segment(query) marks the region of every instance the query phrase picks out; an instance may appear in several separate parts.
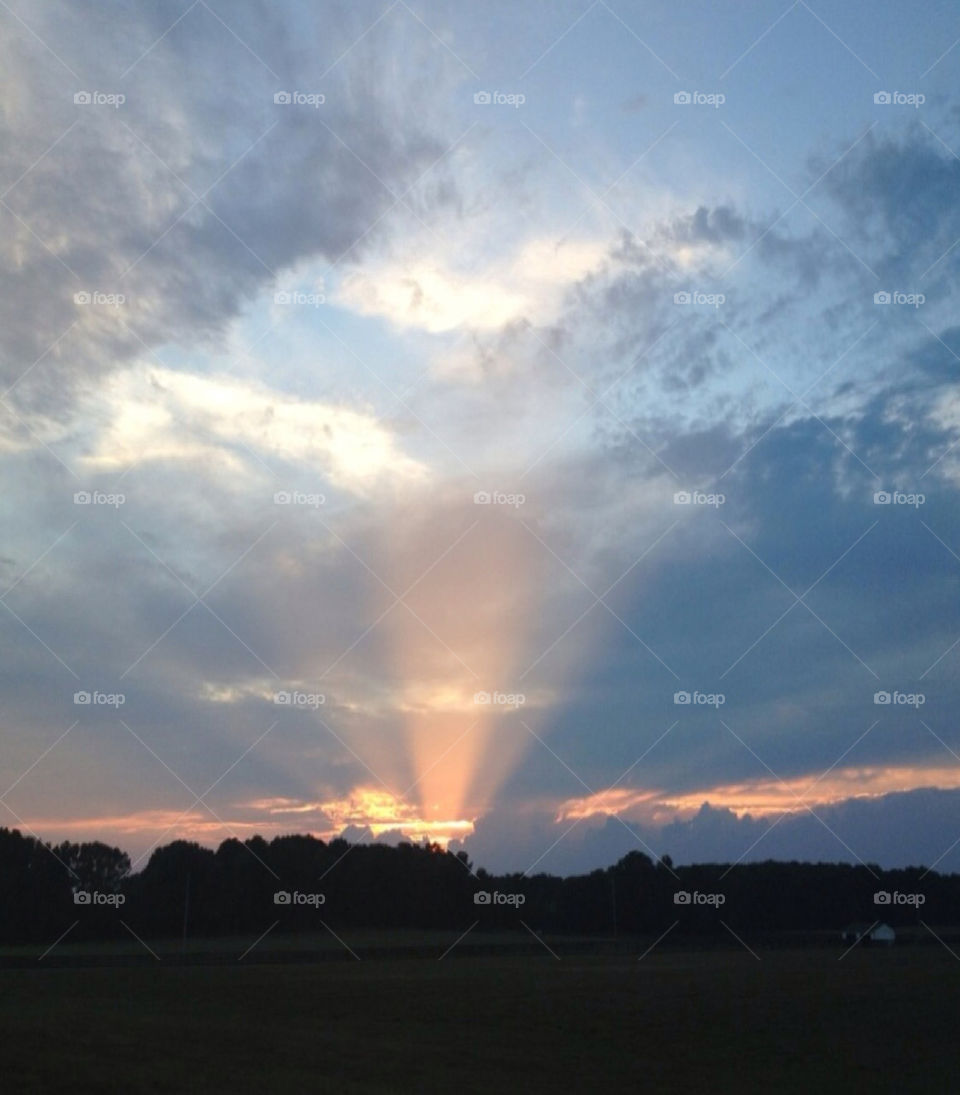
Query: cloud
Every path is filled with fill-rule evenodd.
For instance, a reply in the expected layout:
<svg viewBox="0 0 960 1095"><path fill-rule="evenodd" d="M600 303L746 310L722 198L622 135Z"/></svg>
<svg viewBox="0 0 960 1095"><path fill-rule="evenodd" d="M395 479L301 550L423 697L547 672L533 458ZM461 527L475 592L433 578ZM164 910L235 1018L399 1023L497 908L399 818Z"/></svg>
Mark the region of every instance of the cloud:
<svg viewBox="0 0 960 1095"><path fill-rule="evenodd" d="M43 3L25 15L29 28L7 19L0 49L14 96L0 118L0 175L6 191L0 213L6 243L0 253L4 378L24 408L62 409L78 380L114 369L149 347L216 339L256 294L294 263L320 255L331 263L346 252L358 258L401 193L439 159L447 145L440 120L414 116L401 105L422 79L447 80L442 60L428 48L426 31L412 42L407 25L390 20L357 44L370 22L347 5L328 5L322 15L302 6L285 21L260 8L220 13L200 4L177 20L164 5L146 5L98 21ZM450 199L450 188L438 189L441 165L406 200L420 205L420 216ZM414 65L371 76L372 57L382 56L392 33ZM324 109L273 102L281 87L313 91L323 76ZM76 92L124 95L120 106L74 103ZM123 294L123 307L76 303L75 294ZM300 43L322 39L330 60L323 66ZM126 61L118 67L101 63L106 54Z"/></svg>
<svg viewBox="0 0 960 1095"><path fill-rule="evenodd" d="M175 460L191 465L207 460L223 460L231 474L244 474L257 453L300 468L310 467L320 480L359 494L386 478L395 482L423 481L427 468L401 452L388 428L374 417L345 407L292 397L257 384L219 375L199 375L149 367L124 372L97 391L94 406L80 407L81 416L99 414L106 422L90 450L80 458L81 467L92 472L124 471L141 463Z"/></svg>
<svg viewBox="0 0 960 1095"><path fill-rule="evenodd" d="M519 246L512 256L482 263L482 270L460 272L445 267L446 259L434 254L351 273L344 281L336 299L340 305L365 315L382 316L398 326L418 328L434 334L461 329L484 331L499 329L522 318L544 324L556 318L564 292L598 267L606 256L602 243L588 240L557 242L534 238Z"/></svg>
<svg viewBox="0 0 960 1095"><path fill-rule="evenodd" d="M668 854L675 864L758 862L765 860L864 863L889 868L924 865L945 873L960 868L960 849L951 846L960 823L960 790L919 789L870 799L854 799L816 810L816 817L804 812L782 818L742 816L705 803L691 816L654 824L601 816L588 823L555 822L542 813L506 813L481 819L474 835L450 846L465 849L475 864L500 872L579 874L610 865L636 850L654 859Z"/></svg>
<svg viewBox="0 0 960 1095"><path fill-rule="evenodd" d="M630 195L630 229L562 170L519 123L489 110L475 130L452 35L438 40L401 6L379 21L352 5L232 10L197 5L180 21L162 4L98 20L42 3L23 15L61 59L8 19L1 45L13 87L0 119L3 244L0 250L0 375L14 388L4 399L0 642L7 784L29 769L8 800L28 824L159 837L168 823L211 839L218 822L190 801L219 778L210 805L238 831L310 826L318 831L454 833L479 818L468 845L483 864L529 866L557 837L564 811L586 834L558 864L585 868L637 846L620 821L596 815L604 794L658 852L702 858L738 854L783 801L837 763L817 800L865 855L880 844L867 831L903 827L903 855L935 851L934 818L952 826L956 632L957 341L950 277L959 256L955 161L924 132L865 138L816 188L817 218L743 185L728 162L706 171L695 198L669 156L636 170L604 203ZM531 87L528 125L578 165L585 128L567 148L550 127L569 124L570 95L538 100ZM798 856L838 854L813 818L786 818L769 848ZM328 302L284 325L275 287L322 284ZM873 292L930 283L923 311L875 306ZM621 133L598 116L585 156L614 161ZM78 688L125 692L123 714L73 705ZM923 712L874 705L879 688L926 692ZM325 695L321 709L281 711L272 694L288 688ZM661 106L653 95L628 122L644 150ZM924 509L873 504L877 489L923 490ZM73 505L79 488L123 490L118 508ZM724 694L723 711L675 705L678 689ZM80 87L123 90L123 105L73 104ZM475 693L494 690L526 697L518 709L477 708ZM677 490L723 492L717 507L674 504ZM473 504L475 491L523 493L523 505ZM280 88L325 94L324 104L274 103ZM322 505L274 505L278 491L324 494ZM795 149L810 184L826 168ZM911 826L903 803L922 805L925 821Z"/></svg>
<svg viewBox="0 0 960 1095"><path fill-rule="evenodd" d="M954 245L960 233L960 208L956 198L960 164L931 129L915 124L902 134L882 136L868 134L856 152L830 172L825 181L827 191L845 213L844 234L856 248L865 248L884 276L908 278L910 287L919 287L919 279L923 277L932 297L934 288L946 289L951 272L959 260Z"/></svg>

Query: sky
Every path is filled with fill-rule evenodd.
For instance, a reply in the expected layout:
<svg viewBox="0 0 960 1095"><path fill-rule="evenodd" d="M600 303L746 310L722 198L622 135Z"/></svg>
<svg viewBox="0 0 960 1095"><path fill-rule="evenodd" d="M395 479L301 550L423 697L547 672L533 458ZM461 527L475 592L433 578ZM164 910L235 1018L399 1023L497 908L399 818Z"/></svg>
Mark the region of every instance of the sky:
<svg viewBox="0 0 960 1095"><path fill-rule="evenodd" d="M791 3L543 2L99 3L0 2L0 521L0 823L51 840L103 840L129 850L136 869L159 843L302 832L364 840L436 839L491 870L568 873L603 867L634 850L684 863L782 858L960 869L960 421L957 280L960 269L960 113L951 87L960 55L960 13L952 3Z"/></svg>

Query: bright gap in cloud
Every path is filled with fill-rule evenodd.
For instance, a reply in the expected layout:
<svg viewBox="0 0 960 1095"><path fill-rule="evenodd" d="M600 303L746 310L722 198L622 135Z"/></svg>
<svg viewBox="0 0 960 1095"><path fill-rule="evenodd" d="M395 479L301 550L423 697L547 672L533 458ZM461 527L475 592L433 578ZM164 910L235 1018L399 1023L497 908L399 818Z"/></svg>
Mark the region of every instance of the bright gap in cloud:
<svg viewBox="0 0 960 1095"><path fill-rule="evenodd" d="M602 264L608 247L597 239L555 243L544 238L529 241L507 259L470 264L458 269L449 262L449 251L421 254L404 263L391 258L346 276L335 295L336 304L364 315L382 316L399 327L418 328L434 334L458 329L493 330L521 317L545 324L555 319L565 290Z"/></svg>
<svg viewBox="0 0 960 1095"><path fill-rule="evenodd" d="M403 453L388 426L371 415L331 403L298 399L256 383L240 381L224 375L204 376L161 368L141 366L111 376L102 389L90 397L84 411L104 424L81 462L94 471L121 471L133 465L169 460L185 461L212 460L239 472L257 453L320 470L336 487L361 494L382 482L421 482L427 478L427 467Z"/></svg>

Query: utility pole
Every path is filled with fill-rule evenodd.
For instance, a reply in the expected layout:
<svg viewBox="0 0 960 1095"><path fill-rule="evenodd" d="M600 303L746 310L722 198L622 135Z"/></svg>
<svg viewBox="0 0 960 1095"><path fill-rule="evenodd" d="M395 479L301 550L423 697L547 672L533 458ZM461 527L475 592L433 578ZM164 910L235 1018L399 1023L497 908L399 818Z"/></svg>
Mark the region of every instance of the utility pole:
<svg viewBox="0 0 960 1095"><path fill-rule="evenodd" d="M615 874L611 873L611 891L613 922L613 933L615 939L617 936L617 904L616 893Z"/></svg>
<svg viewBox="0 0 960 1095"><path fill-rule="evenodd" d="M184 906L182 932L181 952L185 955L188 926L189 905L190 893L190 875L188 871L186 880Z"/></svg>

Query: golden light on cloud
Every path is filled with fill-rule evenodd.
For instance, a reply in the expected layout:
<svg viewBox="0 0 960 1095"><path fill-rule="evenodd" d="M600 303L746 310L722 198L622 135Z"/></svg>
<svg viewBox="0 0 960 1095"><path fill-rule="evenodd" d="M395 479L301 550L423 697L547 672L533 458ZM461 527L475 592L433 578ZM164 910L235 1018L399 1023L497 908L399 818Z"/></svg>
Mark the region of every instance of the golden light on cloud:
<svg viewBox="0 0 960 1095"><path fill-rule="evenodd" d="M749 814L755 817L805 811L807 805L813 809L855 798L874 798L893 793L930 788L949 790L960 788L960 767L898 767L867 766L835 769L824 779L801 777L786 781L760 780L704 787L695 791L678 795L658 790L640 790L620 789L568 800L558 809L557 820L583 819L604 814L620 814L648 824L661 824L678 817L691 816L706 802L712 807L729 809L738 816Z"/></svg>
<svg viewBox="0 0 960 1095"><path fill-rule="evenodd" d="M258 834L268 839L291 833L307 833L328 843L347 830L367 830L374 839L393 833L413 842L429 841L446 847L450 840L469 836L481 811L466 817L450 796L466 788L486 785L467 776L449 785L442 778L435 787L438 797L432 809L425 796L404 797L372 784L360 785L344 795L308 800L289 797L264 798L217 809L222 821L203 810L156 809L67 818L34 816L29 819L29 827L54 839L111 841L139 855L175 840L188 840L211 846L232 837L243 840ZM849 767L835 772L811 788L812 780L804 778L779 783L769 780L720 785L677 796L659 790L622 788L564 801L557 809L554 820L565 827L572 821L598 821L613 814L655 828L695 815L705 803L716 809L727 808L738 816L762 817L805 812L803 801L814 810L853 799L875 798L893 793L933 788L943 790L960 789L960 768ZM476 750L467 757L468 763L483 760L482 750ZM467 770L463 758L453 767L458 773Z"/></svg>
<svg viewBox="0 0 960 1095"><path fill-rule="evenodd" d="M646 821L647 808L655 806L658 800L658 793L653 791L639 791L621 788L567 800L559 808L555 820L561 822L572 820L581 820L604 814L610 815L628 813L634 818L643 813Z"/></svg>
<svg viewBox="0 0 960 1095"><path fill-rule="evenodd" d="M36 832L77 840L114 842L127 850L129 840L135 844L164 844L177 840L186 840L206 844L213 844L234 836L240 839L246 839L263 831L260 821L230 819L229 823L216 820L212 815L202 810L153 809L123 813L68 818L36 817L30 819L30 828Z"/></svg>
<svg viewBox="0 0 960 1095"><path fill-rule="evenodd" d="M248 808L261 813L273 828L279 825L287 832L292 826L325 840L335 839L347 828L367 829L374 837L398 832L411 841L429 840L446 846L450 839L465 837L474 827L470 820L437 818L427 819L419 815L417 808L386 789L369 786L358 786L343 797L309 802L288 798L277 798L257 800L248 804Z"/></svg>
<svg viewBox="0 0 960 1095"><path fill-rule="evenodd" d="M427 840L446 846L450 839L461 839L472 832L473 826L470 820L420 817L416 807L383 789L370 786L359 786L343 797L310 801L286 797L260 799L225 809L219 821L203 809L179 810L148 810L66 819L48 817L31 819L30 825L38 831L58 834L71 839L112 840L125 846L128 841L164 844L176 840L187 840L209 845L234 837L243 840L255 835L269 838L293 832L305 832L325 841L336 839L347 828L366 829L375 837L398 832L413 842Z"/></svg>
<svg viewBox="0 0 960 1095"><path fill-rule="evenodd" d="M464 836L473 830L472 822L467 820L438 818L426 819L418 815L416 808L386 790L368 787L357 787L345 798L328 801L318 804L323 813L332 823L332 835L338 834L348 827L366 828L376 837L388 832L401 831L407 838L417 841L428 839L445 845L451 838Z"/></svg>

